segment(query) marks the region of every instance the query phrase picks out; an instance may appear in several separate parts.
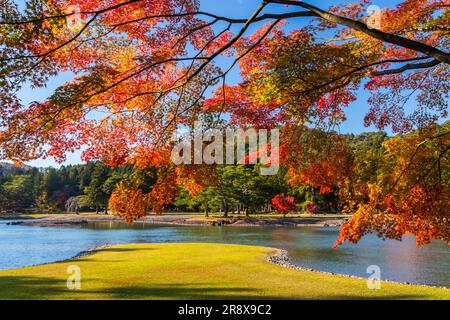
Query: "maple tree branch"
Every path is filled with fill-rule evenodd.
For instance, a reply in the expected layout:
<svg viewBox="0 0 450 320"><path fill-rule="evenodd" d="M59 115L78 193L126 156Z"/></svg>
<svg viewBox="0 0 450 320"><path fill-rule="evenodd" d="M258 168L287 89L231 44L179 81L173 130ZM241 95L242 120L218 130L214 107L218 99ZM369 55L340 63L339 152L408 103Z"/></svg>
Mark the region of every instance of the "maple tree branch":
<svg viewBox="0 0 450 320"><path fill-rule="evenodd" d="M224 21L233 24L241 24L249 21L246 19L234 19L215 15L207 12L197 11L199 12L187 13L185 15L193 15L195 14L208 16L215 19L210 22L195 28L191 30L184 36L178 40L177 44L191 35L197 31L215 24L216 22L220 21ZM299 11L297 12L286 13L280 14L273 14L267 13L253 19L251 22L252 23L260 22L265 20L274 19L278 21L285 19L299 17L316 17L317 15L310 11ZM177 45L175 43L174 47Z"/></svg>
<svg viewBox="0 0 450 320"><path fill-rule="evenodd" d="M419 183L425 179L436 166L438 167L439 182L441 183L442 182L441 169L441 160L444 155L450 150L450 145L447 145L445 149L439 153L438 158L435 162L433 162L431 167L423 174L422 174L410 188L411 189L412 189Z"/></svg>
<svg viewBox="0 0 450 320"><path fill-rule="evenodd" d="M144 71L154 67L165 63L178 61L203 60L208 58L198 57L200 58L173 58L162 61L155 62L147 66L146 66L135 72L122 78L116 82L105 87L93 93L88 95L84 98L80 100L75 101L63 106L57 110L51 118L43 124L45 125L55 119L65 110L80 104L86 103L94 97L106 92L110 90L129 79L130 79L138 75Z"/></svg>
<svg viewBox="0 0 450 320"><path fill-rule="evenodd" d="M182 76L174 81L171 85L171 87L175 85L177 83L183 78L188 75L194 66L194 61L195 63L196 59L200 59L200 56L209 45L220 37L221 35L230 30L231 26L231 23L229 23L228 27L223 30L215 36L209 40L197 54L191 59L192 61L191 65L189 67L187 72ZM152 103L155 104L160 100L166 92L149 91L145 91L132 96L121 102L128 102L136 98L141 96L153 94L159 94L158 98Z"/></svg>
<svg viewBox="0 0 450 320"><path fill-rule="evenodd" d="M158 61L135 72L104 88L89 95L85 98L80 101L77 101L69 104L58 110L54 116L55 119L63 110L71 107L81 103L85 103L95 96L108 91L113 88L131 78L155 66L163 64L169 62L173 61L194 60L206 60L203 64L190 75L186 81L181 84L177 86L173 86L167 89L159 92L163 94L178 88L182 88L190 81L196 76L216 57L229 48L242 36L249 27L252 22L259 14L262 11L266 4L261 4L238 33L232 40L211 55L207 57L181 58L173 58L162 61ZM276 25L274 24L270 30ZM250 49L247 53L251 51Z"/></svg>
<svg viewBox="0 0 450 320"><path fill-rule="evenodd" d="M159 18L165 17L170 18L179 17L196 14L209 16L214 18L215 20L205 25L199 27L202 28L213 24L219 20L229 21L230 24L235 23L243 23L245 20L245 25L237 35L232 40L209 57L199 58L206 61L191 75L186 74L187 79L183 84L173 87L167 89L166 92L180 87L192 80L196 76L216 57L228 49L239 39L240 39L251 23L277 17L277 22L282 19L305 16L320 16L328 13L326 12L301 2L278 0L271 0L269 1L264 1L255 13L248 20L240 19L231 19L200 11L176 14L156 15L123 22L114 25L113 29L121 25L141 21L144 19ZM309 8L311 11L302 11L283 14L266 14L258 16L262 9L268 3L279 3L300 5ZM91 12L95 15L85 24L83 28L75 37L44 54L42 56L48 55L76 39L89 25L99 15L104 12L115 9L122 6L141 1L139 0L134 0L118 4L114 6ZM396 63L416 60L427 59L428 57L417 58L401 60L387 60L377 62L357 68L339 77L319 86L315 86L314 89L323 87L342 79L352 74L373 66L385 63ZM187 59L174 57L165 61L155 63L152 66L143 68L96 93L92 94L85 100L76 102L76 104L86 102L93 96L107 91L119 84L147 70L153 66L172 61L182 61ZM396 70L399 73L405 70L421 67L433 66L436 61L432 61L422 64L409 64L398 69L380 71L378 75L392 73ZM346 19L354 23L359 23L367 27L363 24L357 21L332 15L334 17ZM238 57L233 63L231 68L243 57ZM247 54L253 50L254 46L247 50L245 54ZM198 28L194 28L189 34L195 33ZM62 15L60 17L73 15L72 14ZM192 62L191 69L195 60L191 58ZM377 73L372 74L377 76Z"/></svg>
<svg viewBox="0 0 450 320"><path fill-rule="evenodd" d="M413 61L417 61L427 59L429 59L429 57L416 57L418 58L402 59L393 59L383 60L364 65L363 66L353 67L352 68L354 69L337 77L319 85L314 85L310 83L307 83L312 86L314 88L304 91L304 93L311 92L309 91L320 89L332 84L349 76L356 73L361 72L369 68L374 67L378 65L389 63L403 63ZM371 75L375 75L372 71Z"/></svg>
<svg viewBox="0 0 450 320"><path fill-rule="evenodd" d="M389 193L397 186L400 180L407 171L411 166L413 162L414 159L418 153L421 148L427 143L435 139L437 139L450 134L450 132L448 131L433 136L426 139L421 142L417 145L415 150L411 157L410 158L407 165L404 168L394 183L391 187Z"/></svg>
<svg viewBox="0 0 450 320"><path fill-rule="evenodd" d="M263 41L270 33L273 29L281 20L276 20L275 22L271 24L271 25L257 41L236 58L227 70L220 76L224 76L228 74L234 67L239 61L247 55Z"/></svg>
<svg viewBox="0 0 450 320"><path fill-rule="evenodd" d="M92 18L88 20L78 32L72 37L66 41L59 45L42 54L30 55L25 55L21 56L2 59L0 59L0 61L7 61L24 59L43 58L47 57L48 56L62 48L78 39L82 34L95 20L99 15L101 13L96 13ZM35 66L32 69L36 66L40 64L44 60L40 60L42 61L37 62Z"/></svg>
<svg viewBox="0 0 450 320"><path fill-rule="evenodd" d="M351 28L352 29L362 32L376 39L403 47L415 51L420 52L437 60L445 63L450 64L450 54L442 51L437 48L431 46L420 42L396 35L387 33L376 29L372 29L362 22L340 16L330 12L322 10L314 6L302 1L282 0L266 0L267 3L274 3L297 6L307 9L315 13L320 17L328 21Z"/></svg>
<svg viewBox="0 0 450 320"><path fill-rule="evenodd" d="M141 0L130 0L125 2L124 2L107 7L102 9L91 11L87 11L75 12L50 16L46 16L38 18L28 20L20 21L0 21L0 25L19 25L32 24L42 22L46 20L50 20L67 18L76 15L81 14L92 15L96 15L120 8L124 6L143 1Z"/></svg>
<svg viewBox="0 0 450 320"><path fill-rule="evenodd" d="M41 54L30 56L13 57L13 58L0 59L0 61L6 61L23 59L30 58L41 58L37 62L32 65L28 70L26 70L15 84L18 88L20 82L22 82L28 74L36 68L42 63L43 63L48 56L62 48L78 39L89 26L89 25L95 21L99 14L95 14L92 18L88 20L86 24L83 26L77 34L68 40L43 54Z"/></svg>
<svg viewBox="0 0 450 320"><path fill-rule="evenodd" d="M262 3L256 10L244 26L232 40L213 54L207 59L213 59L222 52L225 51L235 43L245 32L252 22L254 18L255 19L265 6L266 4ZM261 43L264 39L278 23L280 21L278 20L272 24L260 39L247 50L236 59L226 72L210 80L210 83L213 82L221 77L225 78L227 74L231 71L235 64L242 58L254 49L257 45ZM210 62L206 61L184 82L179 86L182 88L191 80L200 73L203 68ZM162 136L178 115L179 108L177 107L176 113L167 126L163 130L154 146L154 151L161 140ZM192 103L189 107L182 110L181 114L187 111L198 103L203 96L209 86L205 85L202 94L197 98L196 102ZM168 89L171 91L178 87ZM179 97L178 103L180 104L181 100Z"/></svg>
<svg viewBox="0 0 450 320"><path fill-rule="evenodd" d="M298 11L294 12L277 14L267 13L253 19L251 23L261 22L262 21L272 19L286 19L300 17L317 17L317 14L311 11ZM236 23L240 24L247 23L249 19L235 19L217 15L201 11L198 11L197 14L202 15L208 16L212 18L232 23Z"/></svg>
<svg viewBox="0 0 450 320"><path fill-rule="evenodd" d="M224 95L223 99L222 110L225 105L225 92L224 88L225 80L226 75L231 71L238 61L244 57L249 53L264 40L267 36L280 21L279 19L273 23L259 39L235 60L231 66L222 74L210 80L209 82L212 83L221 77L223 80L222 86ZM184 113L192 108L197 105L204 95L209 86L210 85L205 85L201 93L192 104L180 111L179 112L179 107L181 104L181 95L178 99L177 107L174 115L168 123L163 129L158 138L154 144L153 150L151 154L153 154L156 150L162 140L163 135L174 122L176 117ZM182 84L181 86L182 90L188 82L188 81ZM174 88L170 89L173 90ZM223 110L219 111L222 112Z"/></svg>
<svg viewBox="0 0 450 320"><path fill-rule="evenodd" d="M424 69L433 67L442 63L441 61L434 59L435 60L427 61L429 62L407 64L399 68L395 69L391 69L379 71L372 72L371 75L376 76L389 75L401 73L408 70Z"/></svg>
<svg viewBox="0 0 450 320"><path fill-rule="evenodd" d="M171 91L180 87L184 85L193 79L202 72L201 71L217 57L233 46L244 34L250 26L255 18L257 18L259 14L264 8L268 4L264 2L256 9L252 15L247 21L247 22L231 40L226 44L209 56L204 58L205 62L198 67L192 74L187 77L186 81L179 85L169 88L165 90L166 92Z"/></svg>
<svg viewBox="0 0 450 320"><path fill-rule="evenodd" d="M176 41L176 43L172 46L172 50L173 49L179 44L189 37L191 36L198 31L209 27L217 23L218 21L218 19L214 19L214 20L210 22L199 26L192 29Z"/></svg>
<svg viewBox="0 0 450 320"><path fill-rule="evenodd" d="M400 33L411 32L425 32L444 31L450 31L450 26L436 25L434 26L426 26L412 27L408 29L402 30L401 29Z"/></svg>
<svg viewBox="0 0 450 320"><path fill-rule="evenodd" d="M210 18L235 24L243 24L248 22L248 19L242 18L232 18L203 11L191 11L193 12L170 13L164 14L150 15L122 22L116 25L119 26L146 20L161 18L178 18L195 15L206 16ZM53 16L46 16L38 18L20 21L0 21L0 25L20 25L33 24L45 21L45 20L64 19L76 15L88 15L99 14L116 9L123 6L141 1L143 0L135 0L126 2L110 7L94 11L83 11L57 15ZM260 22L271 19L286 19L300 17L317 17L318 15L311 11L307 11L306 10L293 12L276 14L272 13L267 13L255 18L252 23Z"/></svg>

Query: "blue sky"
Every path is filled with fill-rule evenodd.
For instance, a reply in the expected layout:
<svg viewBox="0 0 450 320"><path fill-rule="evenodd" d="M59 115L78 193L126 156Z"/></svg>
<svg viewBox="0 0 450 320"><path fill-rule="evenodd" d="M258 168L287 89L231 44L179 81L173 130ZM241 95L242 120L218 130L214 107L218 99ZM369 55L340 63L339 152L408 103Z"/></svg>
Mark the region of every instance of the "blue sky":
<svg viewBox="0 0 450 320"><path fill-rule="evenodd" d="M235 18L244 18L249 16L257 7L260 1L250 0L228 0L224 1L210 0L201 0L201 10ZM375 131L375 128L364 128L363 121L364 116L367 111L367 102L368 94L361 88L358 94L358 100L350 105L346 110L347 120L340 127L340 132L345 133L359 133L367 131ZM19 96L25 104L34 101L44 101L56 88L72 78L71 73L65 73L58 76L50 80L46 88L41 88L32 90L28 88L21 90ZM48 167L46 166L61 166L51 159L39 159L28 163L34 166ZM351 1L325 1L311 0L310 3L322 8L327 8L330 4L345 3ZM287 29L293 29L303 25L305 21L304 17L288 21ZM64 164L74 164L81 163L80 152L68 155L67 160ZM383 0L372 2L381 7L391 7L400 1L394 1ZM285 6L271 4L266 10L273 12L281 12L289 10ZM227 84L234 84L239 82L239 75L237 69L227 78ZM257 26L251 29L247 32L252 32ZM225 59L223 61L218 63L226 63Z"/></svg>

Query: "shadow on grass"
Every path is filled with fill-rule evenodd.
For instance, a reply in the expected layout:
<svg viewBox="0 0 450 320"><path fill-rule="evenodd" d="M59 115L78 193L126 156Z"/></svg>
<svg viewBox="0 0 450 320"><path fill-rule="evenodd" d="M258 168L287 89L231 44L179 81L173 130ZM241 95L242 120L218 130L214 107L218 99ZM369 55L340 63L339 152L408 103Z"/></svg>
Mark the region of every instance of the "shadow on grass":
<svg viewBox="0 0 450 320"><path fill-rule="evenodd" d="M163 283L144 285L135 285L115 287L111 284L110 288L100 289L85 289L74 291L67 289L65 280L33 276L0 276L0 299L118 299L149 299L212 300L229 299L233 300L276 299L312 299L306 295L306 297L265 295L263 290L255 288L229 287L203 283L200 285L196 283L178 284L167 284ZM428 297L422 295L406 294L386 295L378 297L361 297L352 295L340 294L335 295L325 293L319 299L334 299L338 300L347 299L381 299L385 300L398 299L423 299ZM90 286L81 284L88 288Z"/></svg>
<svg viewBox="0 0 450 320"><path fill-rule="evenodd" d="M98 294L105 294L109 296L113 299L160 299L164 300L169 299L194 300L201 300L212 299L212 300L227 299L254 299L258 297L258 290L251 288L229 287L220 287L216 285L203 284L199 286L195 284L153 284L150 286L128 286L124 287L110 288L100 292L94 292Z"/></svg>
<svg viewBox="0 0 450 320"><path fill-rule="evenodd" d="M169 299L190 300L265 300L314 299L310 297L302 297L285 296L265 295L263 290L259 290L254 288L226 287L211 286L207 287L197 287L192 284L181 285L177 284L170 285L166 284L159 284L149 287L130 286L117 288L112 288L97 293L107 294L113 299L158 299L165 300ZM387 300L410 299L422 299L426 296L406 294L394 295L389 295L381 297L361 297L349 295L328 295L324 294L320 299L337 300L347 300L370 299Z"/></svg>
<svg viewBox="0 0 450 320"><path fill-rule="evenodd" d="M150 251L157 250L157 248L119 248L115 247L111 248L105 247L106 248L93 249L95 250L83 252L78 256L74 258L74 261L83 261L96 262L97 258L90 258L94 255L100 253L110 252L115 253L133 252L140 251ZM104 260L99 260L97 262L107 262ZM113 260L116 261L118 260Z"/></svg>
<svg viewBox="0 0 450 320"><path fill-rule="evenodd" d="M0 299L46 299L57 298L61 294L67 291L66 282L58 279L33 276L0 276Z"/></svg>

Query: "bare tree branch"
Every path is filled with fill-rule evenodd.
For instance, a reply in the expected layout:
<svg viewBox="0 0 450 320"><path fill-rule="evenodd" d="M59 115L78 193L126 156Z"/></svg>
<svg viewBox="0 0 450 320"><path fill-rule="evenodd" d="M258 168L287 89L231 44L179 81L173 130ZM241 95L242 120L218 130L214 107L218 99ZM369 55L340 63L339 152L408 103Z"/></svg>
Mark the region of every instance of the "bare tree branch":
<svg viewBox="0 0 450 320"><path fill-rule="evenodd" d="M411 64L407 64L399 68L372 72L371 75L376 76L389 75L401 73L408 70L424 69L433 67L442 63L438 60L432 60L430 61L421 63Z"/></svg>

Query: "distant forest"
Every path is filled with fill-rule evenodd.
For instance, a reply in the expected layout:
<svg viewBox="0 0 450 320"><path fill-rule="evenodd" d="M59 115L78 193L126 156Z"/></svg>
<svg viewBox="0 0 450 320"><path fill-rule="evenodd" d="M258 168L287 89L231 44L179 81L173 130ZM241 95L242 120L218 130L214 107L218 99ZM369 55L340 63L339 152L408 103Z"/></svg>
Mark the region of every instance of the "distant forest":
<svg viewBox="0 0 450 320"><path fill-rule="evenodd" d="M156 181L157 169L135 171L131 165L113 169L100 162L92 162L87 164L63 166L59 169L49 168L15 167L7 163L0 163L0 212L79 212L94 211L98 213L108 213L108 200L119 182L136 179L139 174L140 187L147 193ZM271 212L275 210L281 213L287 213L292 211L303 212L338 212L341 208L339 201L338 190L323 194L319 190L308 185L294 186L289 184L285 169L281 168L276 176L261 176L257 167L249 165L245 166L240 165L232 166L217 166L218 185L205 190L193 198L186 190L181 189L177 197L165 209L170 211L223 212L244 212L248 214L256 212ZM358 135L345 135L352 148L354 157L367 164L375 163L383 153L383 142L389 137L384 133L366 133Z"/></svg>
<svg viewBox="0 0 450 320"><path fill-rule="evenodd" d="M132 167L112 169L99 162L93 162L88 164L63 166L59 169L49 168L14 167L8 164L0 164L0 211L14 212L21 211L49 211L53 212L70 211L77 212L81 210L99 212L107 209L108 200L118 181L122 180L128 172L132 171Z"/></svg>

